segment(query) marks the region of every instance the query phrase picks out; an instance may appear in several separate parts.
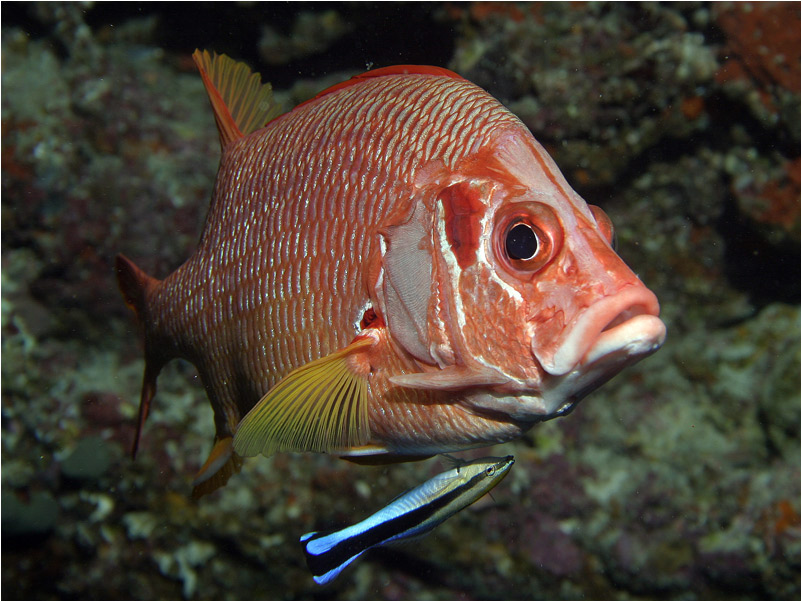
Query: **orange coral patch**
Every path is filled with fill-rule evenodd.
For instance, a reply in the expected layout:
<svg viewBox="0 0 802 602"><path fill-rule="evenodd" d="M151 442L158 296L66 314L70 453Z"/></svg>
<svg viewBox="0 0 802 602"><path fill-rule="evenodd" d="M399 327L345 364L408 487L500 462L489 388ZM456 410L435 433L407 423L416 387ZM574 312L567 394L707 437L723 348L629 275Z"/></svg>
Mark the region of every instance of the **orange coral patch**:
<svg viewBox="0 0 802 602"><path fill-rule="evenodd" d="M800 158L786 162L786 177L779 181L775 180L768 183L758 194L768 203L765 211L758 217L761 222L780 225L789 230L798 226L800 219Z"/></svg>
<svg viewBox="0 0 802 602"><path fill-rule="evenodd" d="M695 120L700 117L703 112L705 107L703 98L699 96L694 96L683 99L681 106L682 113L688 120Z"/></svg>
<svg viewBox="0 0 802 602"><path fill-rule="evenodd" d="M792 92L798 92L800 87L800 13L798 3L736 3L729 5L717 5L714 10L716 21L727 36L728 50L741 65L737 67L728 61L724 67L726 73L718 73L718 81L747 74L764 86L778 85Z"/></svg>

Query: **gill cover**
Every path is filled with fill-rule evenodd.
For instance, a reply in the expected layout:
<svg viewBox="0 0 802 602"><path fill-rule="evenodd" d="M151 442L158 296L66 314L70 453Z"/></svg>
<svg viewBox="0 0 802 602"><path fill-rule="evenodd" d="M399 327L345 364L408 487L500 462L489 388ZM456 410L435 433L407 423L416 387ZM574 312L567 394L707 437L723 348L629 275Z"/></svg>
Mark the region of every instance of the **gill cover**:
<svg viewBox="0 0 802 602"><path fill-rule="evenodd" d="M384 303L383 313L393 337L403 348L420 361L430 364L435 363L430 353L429 336L429 313L433 292L433 268L431 234L432 230L431 213L419 199L413 206L412 213L406 221L385 227L382 232L385 248L382 260L384 271L381 283L381 291Z"/></svg>
<svg viewBox="0 0 802 602"><path fill-rule="evenodd" d="M449 183L429 186L421 194L408 217L382 229L385 247L382 263L384 271L380 284L384 312L392 338L421 363L421 371L393 376L389 378L394 385L417 389L455 391L472 387L485 387L507 383L507 377L495 369L477 362L462 346L460 329L464 326L463 305L458 281L461 271L468 268L482 256L483 228L488 207L484 199L492 188L492 183L485 180L470 181L463 179Z"/></svg>

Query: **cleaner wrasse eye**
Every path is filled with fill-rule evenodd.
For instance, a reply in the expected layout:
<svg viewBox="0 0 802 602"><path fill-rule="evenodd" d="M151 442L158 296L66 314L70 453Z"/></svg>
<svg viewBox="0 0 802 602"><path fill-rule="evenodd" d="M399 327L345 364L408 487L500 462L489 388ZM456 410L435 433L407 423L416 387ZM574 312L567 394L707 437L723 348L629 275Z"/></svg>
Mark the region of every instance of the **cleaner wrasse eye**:
<svg viewBox="0 0 802 602"><path fill-rule="evenodd" d="M510 441L538 422L568 413L580 399L626 367L658 349L666 336L657 300L612 249L613 225L599 208L591 208L571 189L549 156L518 118L485 91L452 72L437 67L397 66L371 71L336 85L279 117L259 76L230 58L197 51L194 55L210 100L220 135L222 158L207 218L197 249L181 267L161 281L146 274L120 254L116 266L120 289L144 331L145 363L137 441L154 395L158 373L171 358L182 357L196 365L214 410L216 433L213 451L196 478L194 495L213 491L240 469L242 457L285 451L329 452L357 461L407 459Z"/></svg>

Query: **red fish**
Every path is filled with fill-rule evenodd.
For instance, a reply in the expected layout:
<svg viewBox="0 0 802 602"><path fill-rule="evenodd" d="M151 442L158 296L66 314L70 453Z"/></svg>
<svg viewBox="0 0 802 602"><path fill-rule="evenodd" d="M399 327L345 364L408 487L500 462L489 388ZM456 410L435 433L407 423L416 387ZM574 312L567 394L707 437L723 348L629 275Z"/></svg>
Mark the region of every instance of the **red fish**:
<svg viewBox="0 0 802 602"><path fill-rule="evenodd" d="M614 252L610 219L573 192L548 154L514 115L480 88L451 72L437 67L399 66L371 71L339 84L272 121L269 91L247 67L224 56L194 53L209 96L220 134L222 159L207 220L197 250L181 267L161 281L144 274L128 258L117 256L120 290L143 326L146 360L138 430L142 429L162 366L176 356L196 365L213 407L217 432L213 451L196 478L195 496L216 489L240 468L241 457L285 451L328 452L358 460L421 456L508 441L523 435L533 424L568 413L582 397L663 344L665 332L656 298Z"/></svg>

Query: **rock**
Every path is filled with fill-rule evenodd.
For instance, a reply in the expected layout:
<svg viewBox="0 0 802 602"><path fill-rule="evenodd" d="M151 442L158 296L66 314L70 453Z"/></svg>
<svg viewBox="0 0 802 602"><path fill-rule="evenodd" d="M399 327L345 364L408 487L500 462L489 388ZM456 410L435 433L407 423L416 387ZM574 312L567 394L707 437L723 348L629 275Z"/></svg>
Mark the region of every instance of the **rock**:
<svg viewBox="0 0 802 602"><path fill-rule="evenodd" d="M111 463L111 451L106 443L101 437L91 436L80 441L72 452L61 464L63 475L71 479L82 480L94 480L100 477L108 468Z"/></svg>
<svg viewBox="0 0 802 602"><path fill-rule="evenodd" d="M57 521L60 509L58 504L49 492L34 492L27 502L22 502L16 494L4 491L2 495L2 530L4 535L17 536L48 533L53 529Z"/></svg>

